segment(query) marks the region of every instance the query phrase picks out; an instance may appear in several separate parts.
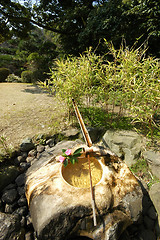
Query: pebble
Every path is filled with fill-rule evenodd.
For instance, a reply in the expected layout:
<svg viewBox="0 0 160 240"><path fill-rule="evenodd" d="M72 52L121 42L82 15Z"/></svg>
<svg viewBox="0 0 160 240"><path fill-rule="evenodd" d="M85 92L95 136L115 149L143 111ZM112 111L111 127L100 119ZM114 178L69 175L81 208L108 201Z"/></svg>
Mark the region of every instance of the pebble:
<svg viewBox="0 0 160 240"><path fill-rule="evenodd" d="M19 186L20 187L24 185L25 183L25 174L23 174L25 173L21 174L17 177L15 181L18 187Z"/></svg>
<svg viewBox="0 0 160 240"><path fill-rule="evenodd" d="M38 153L42 153L45 149L45 146L43 145L38 145L37 147L37 151Z"/></svg>
<svg viewBox="0 0 160 240"><path fill-rule="evenodd" d="M17 199L18 195L18 193L16 189L11 189L7 190L3 193L2 198L1 198L3 202L10 204L11 204Z"/></svg>

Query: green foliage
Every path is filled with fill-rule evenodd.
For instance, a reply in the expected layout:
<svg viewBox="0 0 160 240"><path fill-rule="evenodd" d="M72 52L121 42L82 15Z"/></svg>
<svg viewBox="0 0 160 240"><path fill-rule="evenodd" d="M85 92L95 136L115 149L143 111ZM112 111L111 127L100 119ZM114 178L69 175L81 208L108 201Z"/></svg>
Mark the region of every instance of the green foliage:
<svg viewBox="0 0 160 240"><path fill-rule="evenodd" d="M52 77L51 78L51 82L53 85L59 96L65 100L69 108L72 106L72 98L75 98L78 103L82 103L82 100L84 96L88 104L91 100L93 94L98 84L99 79L97 79L98 67L102 60L101 57L96 56L95 54L90 51L89 51L79 57L75 58L76 57L68 57L67 59L61 60L57 60L55 63L56 67L51 70Z"/></svg>
<svg viewBox="0 0 160 240"><path fill-rule="evenodd" d="M33 81L33 72L29 70L25 71L24 70L21 74L21 76L22 82L27 83L32 83Z"/></svg>
<svg viewBox="0 0 160 240"><path fill-rule="evenodd" d="M7 68L0 68L0 82L4 82L9 74L9 69Z"/></svg>
<svg viewBox="0 0 160 240"><path fill-rule="evenodd" d="M74 163L78 162L78 157L81 156L82 152L83 149L81 148L79 148L75 150L73 154L71 154L71 149L62 149L62 156L59 158L62 158L61 161L65 167L68 165L68 164L70 160L71 164L76 164Z"/></svg>
<svg viewBox="0 0 160 240"><path fill-rule="evenodd" d="M126 39L127 45L132 46L135 41L139 40L139 46L145 41L147 40L149 47L148 52L159 57L160 55L160 47L159 43L160 37L160 6L159 1L155 0L146 1L138 0L134 1L130 0L106 0L100 1L90 0L86 1L82 0L76 1L77 0L60 1L40 0L32 5L30 1L19 4L17 1L6 1L2 0L0 4L0 12L1 16L0 21L0 29L2 34L0 36L0 42L12 37L14 35L26 38L33 27L36 25L44 29L49 30L55 33L56 45L60 52L77 55L83 52L87 48L91 46L95 49L97 48L99 52L103 52L105 48L101 40L105 38L109 41L113 41L116 47L120 46L122 37ZM37 52L36 45L35 45L31 52Z"/></svg>
<svg viewBox="0 0 160 240"><path fill-rule="evenodd" d="M0 154L0 162L4 161L5 158L11 158L13 153L13 149L14 150L12 146L10 145L8 145L7 140L4 136L0 136L0 151L1 149Z"/></svg>
<svg viewBox="0 0 160 240"><path fill-rule="evenodd" d="M14 74L9 74L7 78L6 77L6 82L18 82L16 83L22 82L22 79Z"/></svg>
<svg viewBox="0 0 160 240"><path fill-rule="evenodd" d="M51 70L52 75L49 84L53 85L52 90L56 91L57 95L67 102L69 112L72 108L72 98L74 98L80 106L90 107L88 114L90 121L98 119L104 121L103 113L98 114L93 112L92 106L99 106L110 115L108 115L109 122L112 122L112 127L116 127L114 114L116 110L118 117L122 119L124 113L128 115L130 121L132 118L132 124L140 123L146 134L153 136L155 128L160 129L159 122L154 119L160 114L159 103L160 88L159 79L160 73L159 60L152 57L145 58L145 50L141 48L133 49L126 48L122 45L120 49L116 50L113 45L106 42L108 53L101 57L90 51L91 49L79 57L72 57L65 59L57 60L55 63L57 67ZM124 121L119 120L118 122L122 128ZM93 125L101 125L98 122ZM96 110L99 108L94 108L94 112ZM112 58L112 61L107 60Z"/></svg>
<svg viewBox="0 0 160 240"><path fill-rule="evenodd" d="M153 184L158 182L160 181L156 176L152 175L151 171L148 165L146 160L144 158L140 158L140 159L136 161L136 163L131 166L130 169L136 176L142 180L143 179L146 183L147 181L147 185L149 189L150 189L150 188Z"/></svg>

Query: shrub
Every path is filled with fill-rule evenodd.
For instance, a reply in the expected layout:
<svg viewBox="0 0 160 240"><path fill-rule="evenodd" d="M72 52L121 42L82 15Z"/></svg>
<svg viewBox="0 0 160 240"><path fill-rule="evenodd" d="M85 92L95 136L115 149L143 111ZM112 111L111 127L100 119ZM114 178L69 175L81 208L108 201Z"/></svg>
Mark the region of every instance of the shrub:
<svg viewBox="0 0 160 240"><path fill-rule="evenodd" d="M141 48L135 49L129 49L122 45L120 49L116 50L113 45L107 43L108 53L101 57L96 55L90 51L78 57L74 57L55 61L56 67L51 70L51 78L48 84L52 84L53 88L60 97L65 100L70 110L72 105L71 99L74 98L80 104L88 103L91 107L94 103L98 103L107 110L107 107L112 107L114 113L114 106L119 106L119 115L123 113L126 110L132 117L135 124L140 124L145 131L152 136L155 128L159 129L160 127L155 121L155 116L160 114L159 102L160 90L159 84L160 68L160 64L159 59L155 59L149 56L145 59L145 50ZM113 61L108 61L111 57Z"/></svg>
<svg viewBox="0 0 160 240"><path fill-rule="evenodd" d="M9 69L7 68L0 68L0 82L5 82L6 79L9 74Z"/></svg>
<svg viewBox="0 0 160 240"><path fill-rule="evenodd" d="M22 82L22 79L14 74L9 74L7 78L6 77L6 82Z"/></svg>
<svg viewBox="0 0 160 240"><path fill-rule="evenodd" d="M22 82L27 83L32 83L33 81L33 72L29 70L25 71L24 70L21 74L21 76Z"/></svg>

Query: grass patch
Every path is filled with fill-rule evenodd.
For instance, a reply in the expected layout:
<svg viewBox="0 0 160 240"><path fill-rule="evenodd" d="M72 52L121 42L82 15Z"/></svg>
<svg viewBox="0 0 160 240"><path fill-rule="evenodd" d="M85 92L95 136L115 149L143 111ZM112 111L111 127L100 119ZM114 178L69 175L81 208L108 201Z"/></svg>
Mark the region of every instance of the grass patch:
<svg viewBox="0 0 160 240"><path fill-rule="evenodd" d="M160 182L159 178L153 175L152 174L150 169L148 165L146 160L142 158L141 158L137 160L135 164L133 164L130 168L131 172L136 175L139 179L144 181L146 182L149 189L150 189L152 185L158 182Z"/></svg>

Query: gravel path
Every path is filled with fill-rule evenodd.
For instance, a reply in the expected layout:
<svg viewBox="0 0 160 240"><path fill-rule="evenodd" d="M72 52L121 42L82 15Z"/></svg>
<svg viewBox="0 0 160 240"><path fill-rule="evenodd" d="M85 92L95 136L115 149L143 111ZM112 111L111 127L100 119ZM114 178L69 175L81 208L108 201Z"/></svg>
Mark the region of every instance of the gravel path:
<svg viewBox="0 0 160 240"><path fill-rule="evenodd" d="M48 94L38 87L34 85L29 84L17 83L0 83L0 136L4 136L8 144L10 144L14 147L18 145L26 137L32 137L42 133L50 134L55 132L56 128L61 126L64 122L64 112L63 105L54 97Z"/></svg>

